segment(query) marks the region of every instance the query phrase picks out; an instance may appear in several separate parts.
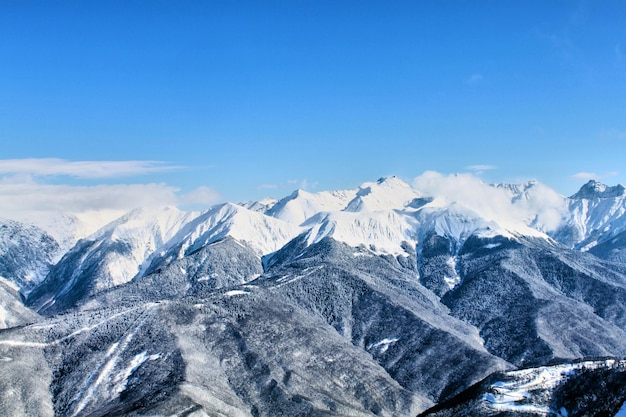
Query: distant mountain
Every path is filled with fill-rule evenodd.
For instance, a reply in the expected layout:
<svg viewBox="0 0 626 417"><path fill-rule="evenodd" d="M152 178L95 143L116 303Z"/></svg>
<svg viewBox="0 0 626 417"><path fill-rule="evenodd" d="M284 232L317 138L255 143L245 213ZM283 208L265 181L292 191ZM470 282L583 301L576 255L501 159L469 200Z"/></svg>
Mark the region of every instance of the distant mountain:
<svg viewBox="0 0 626 417"><path fill-rule="evenodd" d="M612 260L619 260L623 255L623 243L626 230L626 195L624 187L620 185L609 187L595 181L590 181L568 200L568 207L569 217L554 236L567 245L579 250L590 251L598 256Z"/></svg>
<svg viewBox="0 0 626 417"><path fill-rule="evenodd" d="M57 312L74 305L81 300L104 290L129 282L149 266L150 257L159 251L164 250L167 243L183 226L198 215L194 213L186 213L174 208L167 207L155 209L136 209L104 227L94 234L80 241L53 267L49 271L45 280L29 297L29 305L38 310L48 310Z"/></svg>
<svg viewBox="0 0 626 417"><path fill-rule="evenodd" d="M0 278L0 330L13 327L22 326L26 324L32 323L41 319L35 312L24 306L23 298L13 283L3 278Z"/></svg>
<svg viewBox="0 0 626 417"><path fill-rule="evenodd" d="M44 245L18 245L19 239L6 236L5 265L18 258L24 270L0 282L0 320L6 329L0 332L0 393L0 415L56 415L60 416L141 415L315 416L328 415L400 416L431 415L588 415L593 409L614 413L626 398L623 359L626 355L625 189L590 182L569 199L540 183L489 185L459 177L451 178L446 190L420 190L392 176L348 190L313 193L299 190L280 200L217 205L203 212L183 212L174 208L135 209L78 242L61 257L43 257ZM27 309L16 291L38 264L41 272L26 299ZM13 236L35 236L35 228L15 223ZM593 386L605 378L611 387Z"/></svg>
<svg viewBox="0 0 626 417"><path fill-rule="evenodd" d="M55 239L36 226L0 218L0 277L9 282L15 289L23 294L27 294L37 285L43 281L49 269L61 253L61 249Z"/></svg>

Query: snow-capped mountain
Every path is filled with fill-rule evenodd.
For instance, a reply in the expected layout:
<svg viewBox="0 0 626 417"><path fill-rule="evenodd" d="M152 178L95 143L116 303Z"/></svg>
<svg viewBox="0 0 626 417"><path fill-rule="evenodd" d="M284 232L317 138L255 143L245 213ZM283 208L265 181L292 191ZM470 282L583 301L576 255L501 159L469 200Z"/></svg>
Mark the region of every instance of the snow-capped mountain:
<svg viewBox="0 0 626 417"><path fill-rule="evenodd" d="M125 214L125 212L117 210L101 210L76 213L50 212L45 212L38 214L31 212L24 213L13 219L22 223L35 226L43 230L57 241L61 250L59 258L76 244L79 240L87 237L114 220Z"/></svg>
<svg viewBox="0 0 626 417"><path fill-rule="evenodd" d="M564 197L539 182L488 185L471 176L427 173L410 184L392 176L351 189L315 193L299 190L280 200L219 204L203 212L184 212L174 208L135 209L78 241L62 258L42 258L38 244L27 249L5 233L5 265L23 255L25 271L0 282L0 319L8 329L0 331L0 391L13 393L0 399L0 415L67 415L316 415L413 416L433 406L428 415L485 415L523 411L542 416L547 411L570 415L589 407L570 403L574 391L584 402L601 402L614 411L626 397L621 358L626 356L626 264L621 256L626 247L624 188L590 182L572 197ZM15 290L41 258L41 275L25 303L43 316L39 316L20 303L22 298ZM618 389L581 394L582 388L601 377L608 377ZM575 363L594 356L617 365L588 372ZM36 236L35 229L15 223L16 235ZM537 382L541 376L553 378L542 385Z"/></svg>
<svg viewBox="0 0 626 417"><path fill-rule="evenodd" d="M183 226L196 217L197 213L184 212L172 207L151 209L137 209L128 213L86 238L79 241L48 273L45 280L29 297L29 304L37 309L51 307L59 302L64 306L72 305L83 298L129 282L148 267L152 256L164 248L170 240Z"/></svg>
<svg viewBox="0 0 626 417"><path fill-rule="evenodd" d="M0 218L0 278L10 282L15 289L23 294L27 294L37 285L43 281L49 269L62 253L60 246L54 239L44 231L36 226Z"/></svg>
<svg viewBox="0 0 626 417"><path fill-rule="evenodd" d="M37 309L52 308L54 312L60 307L72 306L85 298L118 286L142 276L151 269L167 264L199 250L205 246L228 237L232 238L252 248L260 257L278 249L301 232L299 227L231 203L226 203L215 207L203 213L184 212L172 207L157 209L137 209L116 220L89 237L82 240L51 269L45 281L29 298L29 304Z"/></svg>
<svg viewBox="0 0 626 417"><path fill-rule="evenodd" d="M569 216L559 230L561 241L579 250L588 251L596 246L616 238L626 231L626 193L624 187L620 185L610 187L592 180L586 184L568 200L568 208Z"/></svg>

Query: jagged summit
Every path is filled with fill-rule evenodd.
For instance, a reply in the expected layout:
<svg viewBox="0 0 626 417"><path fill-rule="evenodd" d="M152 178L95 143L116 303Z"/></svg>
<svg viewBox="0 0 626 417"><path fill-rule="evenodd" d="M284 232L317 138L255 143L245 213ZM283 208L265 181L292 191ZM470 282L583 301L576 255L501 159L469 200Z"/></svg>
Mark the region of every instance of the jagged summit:
<svg viewBox="0 0 626 417"><path fill-rule="evenodd" d="M613 186L608 186L595 180L590 180L580 188L581 189L569 198L575 199L594 199L599 198L603 199L608 198L615 198L624 196L625 188L620 184Z"/></svg>

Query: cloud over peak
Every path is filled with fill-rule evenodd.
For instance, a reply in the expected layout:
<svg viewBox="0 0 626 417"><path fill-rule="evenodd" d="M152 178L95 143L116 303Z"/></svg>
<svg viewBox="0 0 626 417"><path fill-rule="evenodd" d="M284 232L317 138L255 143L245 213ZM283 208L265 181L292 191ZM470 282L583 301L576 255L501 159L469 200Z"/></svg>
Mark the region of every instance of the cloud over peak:
<svg viewBox="0 0 626 417"><path fill-rule="evenodd" d="M17 220L27 219L37 224L45 224L59 213L65 213L77 216L87 213L107 213L100 218L111 220L111 216L118 216L129 210L139 207L180 206L192 206L198 209L206 208L220 201L222 197L218 192L208 187L204 186L183 193L178 187L162 182L155 181L114 184L98 184L80 185L64 183L49 184L41 178L54 176L96 180L130 177L179 169L179 167L161 161L70 161L54 158L0 160L0 216Z"/></svg>
<svg viewBox="0 0 626 417"><path fill-rule="evenodd" d="M598 174L594 172L587 172L583 171L572 175L571 178L577 180L589 181L590 180L599 180L612 177L619 175L618 171L613 171L607 172L603 174Z"/></svg>

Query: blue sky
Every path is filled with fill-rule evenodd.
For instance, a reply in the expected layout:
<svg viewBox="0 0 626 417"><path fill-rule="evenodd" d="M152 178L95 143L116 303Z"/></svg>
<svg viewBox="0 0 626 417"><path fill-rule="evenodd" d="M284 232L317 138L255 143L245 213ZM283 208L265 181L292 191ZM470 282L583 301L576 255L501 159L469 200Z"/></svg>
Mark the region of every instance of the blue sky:
<svg viewBox="0 0 626 417"><path fill-rule="evenodd" d="M95 187L153 183L190 205L223 200L238 201L287 195L297 187L315 190L349 188L388 174L410 179L429 169L445 173L471 172L488 182L539 180L569 196L591 177L611 184L626 183L626 6L623 1L242 1L4 1L0 2L0 182L73 187L73 191Z"/></svg>

